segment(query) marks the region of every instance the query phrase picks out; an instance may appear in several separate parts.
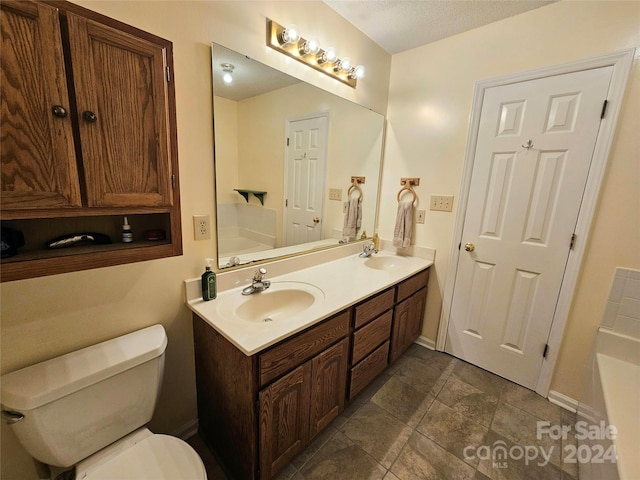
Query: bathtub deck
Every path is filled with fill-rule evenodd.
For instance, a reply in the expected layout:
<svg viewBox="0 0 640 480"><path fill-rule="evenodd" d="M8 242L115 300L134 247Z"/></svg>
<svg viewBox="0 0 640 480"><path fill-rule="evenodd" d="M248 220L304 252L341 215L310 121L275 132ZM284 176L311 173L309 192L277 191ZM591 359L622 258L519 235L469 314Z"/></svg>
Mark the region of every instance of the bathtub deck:
<svg viewBox="0 0 640 480"><path fill-rule="evenodd" d="M609 424L617 427L618 431L617 437L614 441L618 458L618 473L621 480L635 480L640 479L640 458L638 454L638 440L640 436L640 405L639 401L640 383L640 365L599 353L596 356L600 373Z"/></svg>

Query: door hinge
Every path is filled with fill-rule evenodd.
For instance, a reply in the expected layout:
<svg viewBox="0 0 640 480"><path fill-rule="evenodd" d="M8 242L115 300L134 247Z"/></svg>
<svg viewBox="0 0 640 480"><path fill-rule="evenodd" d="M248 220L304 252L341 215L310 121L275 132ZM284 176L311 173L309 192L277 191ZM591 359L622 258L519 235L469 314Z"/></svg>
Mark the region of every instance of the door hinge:
<svg viewBox="0 0 640 480"><path fill-rule="evenodd" d="M576 240L577 237L575 233L573 233L570 240L570 244L569 246L570 250L573 250L575 246Z"/></svg>
<svg viewBox="0 0 640 480"><path fill-rule="evenodd" d="M289 146L290 142L290 140L288 137L286 140L286 146Z"/></svg>
<svg viewBox="0 0 640 480"><path fill-rule="evenodd" d="M285 199L285 207L288 207L288 199Z"/></svg>
<svg viewBox="0 0 640 480"><path fill-rule="evenodd" d="M548 351L549 349L549 345L547 344L545 344L542 356L544 357L542 358L546 358L547 356Z"/></svg>
<svg viewBox="0 0 640 480"><path fill-rule="evenodd" d="M165 69L166 76L166 80L167 82L171 82L171 77L170 70L169 66L166 66Z"/></svg>
<svg viewBox="0 0 640 480"><path fill-rule="evenodd" d="M175 188L176 184L176 178L175 174L172 174L171 177L171 184L172 188Z"/></svg>
<svg viewBox="0 0 640 480"><path fill-rule="evenodd" d="M605 115L607 108L608 104L608 100L604 100L602 108L601 113L600 119L602 119L606 116Z"/></svg>

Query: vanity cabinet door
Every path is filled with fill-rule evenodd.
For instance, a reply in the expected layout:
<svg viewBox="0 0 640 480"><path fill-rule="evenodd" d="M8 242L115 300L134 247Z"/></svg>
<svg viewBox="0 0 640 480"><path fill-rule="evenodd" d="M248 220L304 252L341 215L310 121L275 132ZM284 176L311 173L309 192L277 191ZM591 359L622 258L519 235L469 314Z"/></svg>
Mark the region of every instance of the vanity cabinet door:
<svg viewBox="0 0 640 480"><path fill-rule="evenodd" d="M72 129L72 109L68 92L60 28L57 9L47 5L23 1L3 1L0 13L2 37L1 72L1 97L2 155L0 204L3 210L29 210L43 208L61 208L81 205L81 200Z"/></svg>
<svg viewBox="0 0 640 480"><path fill-rule="evenodd" d="M346 381L348 362L348 353L349 349L348 340L345 338L313 359L312 364L312 375L310 423L310 440L324 428L343 411L345 402Z"/></svg>
<svg viewBox="0 0 640 480"><path fill-rule="evenodd" d="M259 415L259 442L261 478L270 479L283 468L308 444L309 436L309 411L311 391L311 380L312 362L308 361L261 391L259 395L260 410Z"/></svg>
<svg viewBox="0 0 640 480"><path fill-rule="evenodd" d="M398 304L395 309L391 338L391 345L389 357L390 362L395 361L402 353L408 349L411 345L420 335L422 328L423 317L426 304L427 289L423 288Z"/></svg>
<svg viewBox="0 0 640 480"><path fill-rule="evenodd" d="M167 63L167 45L157 43L68 12L69 37L74 74L73 79L76 95L82 159L86 181L87 202L89 207L166 206L173 204L170 153Z"/></svg>

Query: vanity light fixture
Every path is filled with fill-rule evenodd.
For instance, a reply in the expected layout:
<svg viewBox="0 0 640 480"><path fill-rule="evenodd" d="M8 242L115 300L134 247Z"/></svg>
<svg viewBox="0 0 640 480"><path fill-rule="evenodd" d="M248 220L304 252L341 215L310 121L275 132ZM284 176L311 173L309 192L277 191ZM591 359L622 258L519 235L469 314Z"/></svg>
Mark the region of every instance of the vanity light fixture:
<svg viewBox="0 0 640 480"><path fill-rule="evenodd" d="M301 37L299 31L295 25L283 26L267 18L267 45L273 49L285 54L354 88L355 88L358 80L364 78L365 68L361 65L354 67L348 57L338 58L335 48L331 47L323 49L316 40Z"/></svg>
<svg viewBox="0 0 640 480"><path fill-rule="evenodd" d="M221 66L224 73L222 78L224 83L227 84L231 84L233 81L233 76L232 74L235 67L231 64L227 63L222 63Z"/></svg>

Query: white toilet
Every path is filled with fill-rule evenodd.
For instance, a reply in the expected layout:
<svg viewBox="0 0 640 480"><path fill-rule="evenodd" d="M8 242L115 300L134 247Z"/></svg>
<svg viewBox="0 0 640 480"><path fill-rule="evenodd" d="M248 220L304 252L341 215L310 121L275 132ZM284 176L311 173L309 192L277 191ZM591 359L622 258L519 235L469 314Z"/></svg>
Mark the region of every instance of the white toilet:
<svg viewBox="0 0 640 480"><path fill-rule="evenodd" d="M205 468L198 454L185 441L166 435L154 434L143 426L151 419L162 381L167 336L161 324L150 327L7 374L2 377L2 413L23 446L32 457L52 467L52 473L68 470L75 465L75 478L86 480L129 479L206 480Z"/></svg>

